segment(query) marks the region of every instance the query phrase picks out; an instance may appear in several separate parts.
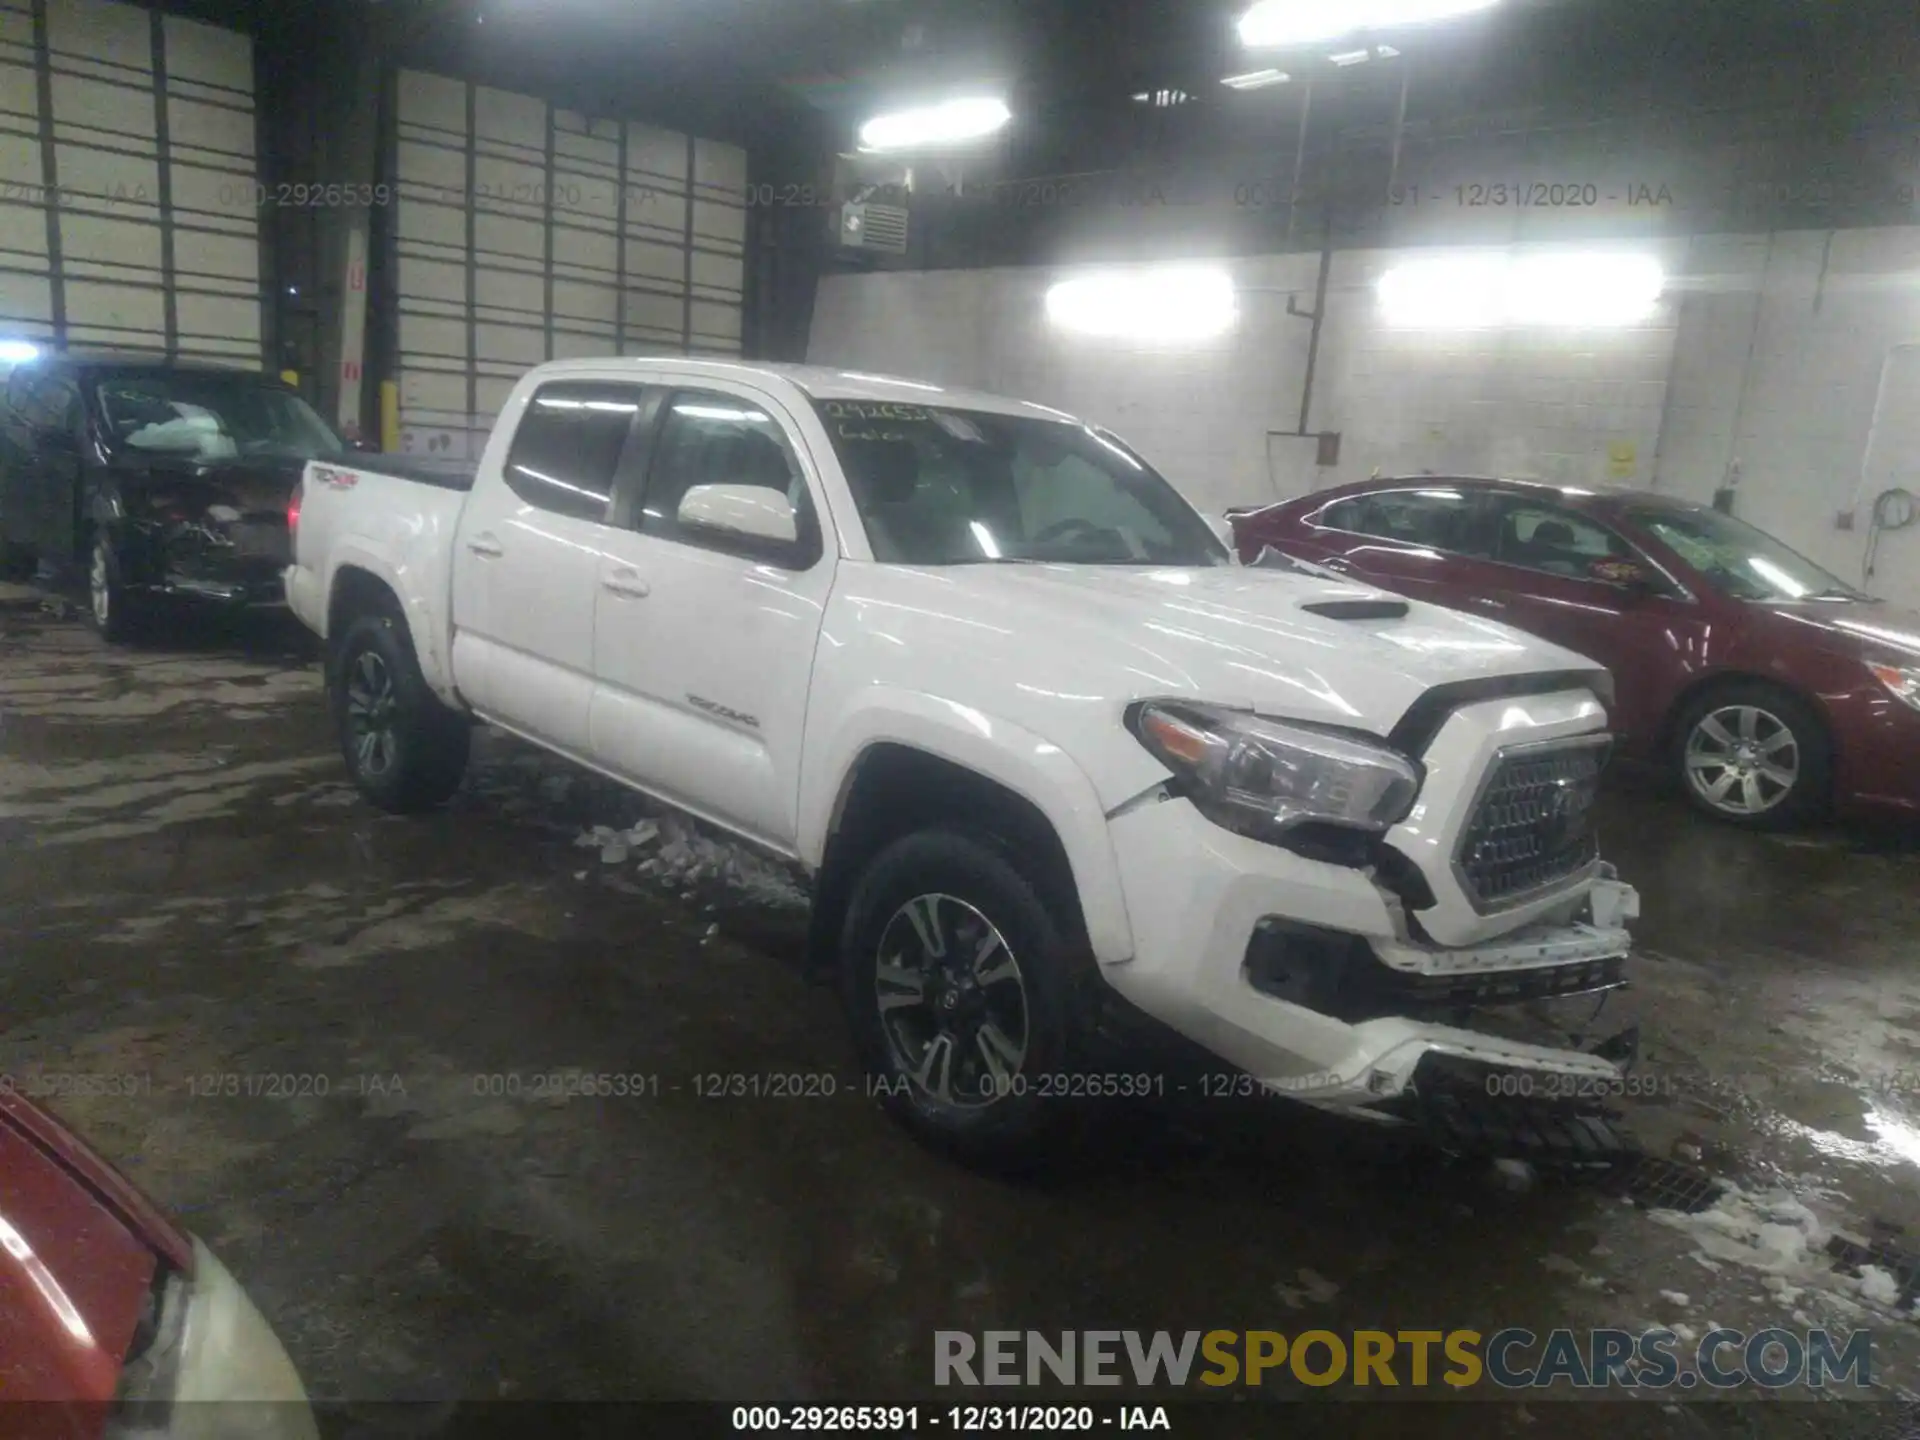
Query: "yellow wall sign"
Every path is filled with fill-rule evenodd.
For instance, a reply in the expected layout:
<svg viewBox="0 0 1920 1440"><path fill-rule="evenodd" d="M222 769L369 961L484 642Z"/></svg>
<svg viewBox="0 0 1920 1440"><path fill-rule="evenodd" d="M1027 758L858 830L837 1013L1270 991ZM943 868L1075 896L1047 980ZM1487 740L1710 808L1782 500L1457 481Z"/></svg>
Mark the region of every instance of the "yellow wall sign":
<svg viewBox="0 0 1920 1440"><path fill-rule="evenodd" d="M1637 446L1632 441L1615 441L1609 443L1607 453L1609 477L1615 479L1630 479L1637 473Z"/></svg>

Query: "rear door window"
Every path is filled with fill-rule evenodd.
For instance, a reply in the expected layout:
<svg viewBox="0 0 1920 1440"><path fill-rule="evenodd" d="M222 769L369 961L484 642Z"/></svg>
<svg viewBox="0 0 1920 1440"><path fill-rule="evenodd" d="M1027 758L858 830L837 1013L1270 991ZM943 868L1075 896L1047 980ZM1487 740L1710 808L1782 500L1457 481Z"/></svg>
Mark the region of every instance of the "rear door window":
<svg viewBox="0 0 1920 1440"><path fill-rule="evenodd" d="M507 484L517 496L539 509L605 524L616 473L640 412L644 393L639 386L602 382L561 382L542 386L531 399L515 433L503 472Z"/></svg>
<svg viewBox="0 0 1920 1440"><path fill-rule="evenodd" d="M22 423L37 431L51 429L70 430L78 426L78 388L68 375L39 368L15 370L9 382L7 402Z"/></svg>
<svg viewBox="0 0 1920 1440"><path fill-rule="evenodd" d="M1383 491L1349 497L1318 512L1313 522L1317 527L1390 541L1403 545L1458 554L1474 553L1475 509L1471 495L1461 490L1436 487L1427 489Z"/></svg>
<svg viewBox="0 0 1920 1440"><path fill-rule="evenodd" d="M1493 557L1502 563L1567 578L1603 580L1610 578L1609 566L1638 560L1633 548L1615 532L1571 510L1535 503L1519 497L1502 496L1493 502Z"/></svg>

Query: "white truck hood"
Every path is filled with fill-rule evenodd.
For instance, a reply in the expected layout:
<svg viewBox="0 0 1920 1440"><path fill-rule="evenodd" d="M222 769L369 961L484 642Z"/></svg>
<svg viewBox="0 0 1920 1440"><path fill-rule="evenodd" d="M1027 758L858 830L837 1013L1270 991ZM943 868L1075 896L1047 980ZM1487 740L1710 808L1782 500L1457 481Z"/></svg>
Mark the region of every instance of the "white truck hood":
<svg viewBox="0 0 1920 1440"><path fill-rule="evenodd" d="M1034 683L1050 675L1078 694L1099 693L1112 700L1181 695L1272 714L1387 733L1421 694L1438 685L1486 678L1596 669L1594 662L1504 625L1354 585L1267 569L987 564L893 573L917 578L965 630L958 638L980 643L984 624L1017 640L1008 658ZM1342 618L1337 606L1360 600L1408 606L1405 616Z"/></svg>

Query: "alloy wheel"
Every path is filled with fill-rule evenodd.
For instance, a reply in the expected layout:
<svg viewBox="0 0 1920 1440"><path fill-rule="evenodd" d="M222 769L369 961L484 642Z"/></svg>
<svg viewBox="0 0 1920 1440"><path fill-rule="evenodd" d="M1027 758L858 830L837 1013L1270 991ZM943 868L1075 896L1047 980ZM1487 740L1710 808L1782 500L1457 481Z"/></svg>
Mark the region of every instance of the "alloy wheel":
<svg viewBox="0 0 1920 1440"><path fill-rule="evenodd" d="M346 680L346 716L355 763L365 777L383 776L394 764L398 748L395 726L398 716L398 702L390 673L384 659L373 650L364 650L355 658Z"/></svg>
<svg viewBox="0 0 1920 1440"><path fill-rule="evenodd" d="M1731 816L1750 817L1765 814L1783 803L1799 783L1802 765L1799 740L1792 729L1775 714L1758 706L1740 703L1713 710L1699 720L1688 737L1684 758L1686 780L1709 807Z"/></svg>
<svg viewBox="0 0 1920 1440"><path fill-rule="evenodd" d="M104 632L112 621L112 604L110 562L106 542L102 540L96 542L92 554L89 572L89 584L91 612L97 626Z"/></svg>
<svg viewBox="0 0 1920 1440"><path fill-rule="evenodd" d="M921 1092L939 1104L971 1110L1019 1091L1029 1040L1030 1015L1024 978L1016 957L999 930L979 909L951 895L931 893L916 896L899 907L882 931L876 954L875 991L882 1027L897 1066Z"/></svg>

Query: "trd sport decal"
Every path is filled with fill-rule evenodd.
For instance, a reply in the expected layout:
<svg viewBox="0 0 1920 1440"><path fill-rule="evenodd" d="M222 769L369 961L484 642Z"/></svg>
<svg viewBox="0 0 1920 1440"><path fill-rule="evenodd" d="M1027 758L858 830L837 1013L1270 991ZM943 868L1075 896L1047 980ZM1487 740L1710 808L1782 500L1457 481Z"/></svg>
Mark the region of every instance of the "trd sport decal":
<svg viewBox="0 0 1920 1440"><path fill-rule="evenodd" d="M723 719L748 727L758 729L761 723L758 717L742 712L737 711L702 697L690 693L685 697L691 705L702 711Z"/></svg>

